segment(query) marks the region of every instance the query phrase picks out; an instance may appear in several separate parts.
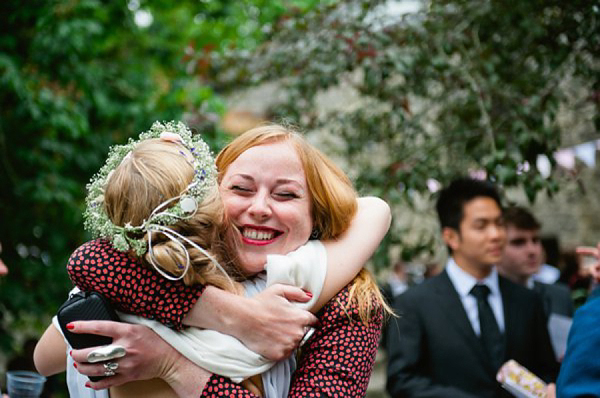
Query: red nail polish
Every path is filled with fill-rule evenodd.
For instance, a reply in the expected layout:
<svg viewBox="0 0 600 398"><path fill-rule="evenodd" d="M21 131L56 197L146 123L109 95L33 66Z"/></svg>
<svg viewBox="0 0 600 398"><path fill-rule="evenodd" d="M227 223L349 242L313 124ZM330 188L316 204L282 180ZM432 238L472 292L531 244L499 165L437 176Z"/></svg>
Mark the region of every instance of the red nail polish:
<svg viewBox="0 0 600 398"><path fill-rule="evenodd" d="M71 330L74 329L74 325L71 323L70 323L66 325L67 329Z"/></svg>
<svg viewBox="0 0 600 398"><path fill-rule="evenodd" d="M90 382L86 382L85 385L85 387L90 388L91 388L91 386Z"/></svg>
<svg viewBox="0 0 600 398"><path fill-rule="evenodd" d="M71 351L70 349L69 354L72 358L72 350Z"/></svg>
<svg viewBox="0 0 600 398"><path fill-rule="evenodd" d="M307 291L305 291L306 295L311 298L313 297L313 294L311 292Z"/></svg>
<svg viewBox="0 0 600 398"><path fill-rule="evenodd" d="M73 365L76 369L77 368L77 364L75 363L73 363Z"/></svg>

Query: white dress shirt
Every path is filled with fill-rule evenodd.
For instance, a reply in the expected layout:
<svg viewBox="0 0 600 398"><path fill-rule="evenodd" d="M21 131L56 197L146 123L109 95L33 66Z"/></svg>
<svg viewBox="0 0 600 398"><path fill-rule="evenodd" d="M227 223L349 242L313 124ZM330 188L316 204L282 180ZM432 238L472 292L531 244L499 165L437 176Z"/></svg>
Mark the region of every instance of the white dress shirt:
<svg viewBox="0 0 600 398"><path fill-rule="evenodd" d="M479 317L476 298L470 294L471 289L477 284L484 284L491 290L488 296L488 300L501 332L505 330L502 298L499 287L498 274L495 267L492 268L492 272L485 278L479 281L471 275L458 266L451 256L446 265L446 271L452 283L460 298L469 320L476 335L480 336L480 328Z"/></svg>

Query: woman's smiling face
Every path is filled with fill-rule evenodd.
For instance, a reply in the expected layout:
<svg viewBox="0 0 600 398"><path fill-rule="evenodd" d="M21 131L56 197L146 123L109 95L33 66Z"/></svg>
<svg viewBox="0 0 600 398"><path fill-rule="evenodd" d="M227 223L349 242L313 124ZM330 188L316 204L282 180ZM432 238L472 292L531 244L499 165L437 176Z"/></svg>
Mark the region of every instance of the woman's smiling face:
<svg viewBox="0 0 600 398"><path fill-rule="evenodd" d="M307 242L312 230L311 199L303 166L295 148L288 141L280 141L249 148L230 164L226 170L220 185L220 191L229 221L236 227L230 229L237 246L240 270L250 275L264 270L267 254L287 254Z"/></svg>

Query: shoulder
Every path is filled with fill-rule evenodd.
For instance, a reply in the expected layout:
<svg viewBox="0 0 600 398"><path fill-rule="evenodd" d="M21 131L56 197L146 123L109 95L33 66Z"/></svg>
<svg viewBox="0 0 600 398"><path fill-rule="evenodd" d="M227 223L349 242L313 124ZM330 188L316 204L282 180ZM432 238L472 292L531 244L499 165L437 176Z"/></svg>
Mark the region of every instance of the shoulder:
<svg viewBox="0 0 600 398"><path fill-rule="evenodd" d="M570 297L571 293L569 287L561 283L550 284L546 284L540 283L546 291L553 295L558 296L563 296L571 298Z"/></svg>
<svg viewBox="0 0 600 398"><path fill-rule="evenodd" d="M544 314L544 307L542 294L537 291L515 283L503 277L499 276L499 284L504 306L508 306L510 308L518 308L522 312L524 311L531 314L540 313Z"/></svg>
<svg viewBox="0 0 600 398"><path fill-rule="evenodd" d="M361 320L360 313L361 306L356 299L351 299L353 281L339 292L328 302L324 306L316 315L322 323L328 324L341 322L346 323L357 323L364 324ZM372 299L367 303L362 303L370 307L370 315L369 326L380 326L383 321L383 307L373 294Z"/></svg>
<svg viewBox="0 0 600 398"><path fill-rule="evenodd" d="M503 295L506 294L510 294L518 297L525 298L539 297L538 293L533 290L526 287L513 282L510 280L500 275L498 275L499 286L501 291Z"/></svg>
<svg viewBox="0 0 600 398"><path fill-rule="evenodd" d="M101 239L96 239L87 242L78 247L70 256L67 266L69 270L82 267L87 270L87 266L94 267L101 267L109 264L125 266L136 266L142 263L139 259L130 255L126 252L119 251L113 247L109 241Z"/></svg>
<svg viewBox="0 0 600 398"><path fill-rule="evenodd" d="M83 244L76 249L71 256L71 258L98 258L117 257L130 258L127 252L122 252L114 248L110 242L106 240L102 239L96 239L87 242Z"/></svg>
<svg viewBox="0 0 600 398"><path fill-rule="evenodd" d="M596 299L589 300L575 312L574 323L577 323L579 325L586 324L590 324L595 330L600 322L600 298L594 298Z"/></svg>
<svg viewBox="0 0 600 398"><path fill-rule="evenodd" d="M416 300L418 302L424 299L432 297L432 293L444 287L452 287L450 280L444 272L443 272L435 276L427 279L421 283L410 287L402 294L398 296L403 298L404 300L408 300L412 301Z"/></svg>

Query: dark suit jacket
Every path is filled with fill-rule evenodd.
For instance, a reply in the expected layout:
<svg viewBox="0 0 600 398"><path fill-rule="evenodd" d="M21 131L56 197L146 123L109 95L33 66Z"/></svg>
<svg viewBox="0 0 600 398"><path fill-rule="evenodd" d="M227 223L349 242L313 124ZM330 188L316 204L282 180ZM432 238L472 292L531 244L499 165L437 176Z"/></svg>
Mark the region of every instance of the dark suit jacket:
<svg viewBox="0 0 600 398"><path fill-rule="evenodd" d="M401 397L478 398L511 396L502 390L495 378L497 372L487 360L484 350L469 321L459 296L445 271L440 274L409 290L395 299L394 308L399 317L395 322L390 322L388 333L388 372L387 389L392 398ZM549 339L541 298L534 292L499 276L499 285L503 301L506 345L505 360L514 359L547 381L555 379L557 369Z"/></svg>
<svg viewBox="0 0 600 398"><path fill-rule="evenodd" d="M570 290L566 285L558 284L547 284L536 281L534 281L533 290L539 293L542 298L546 316L548 316L552 313L554 313L570 317L573 317L574 311L574 306Z"/></svg>

